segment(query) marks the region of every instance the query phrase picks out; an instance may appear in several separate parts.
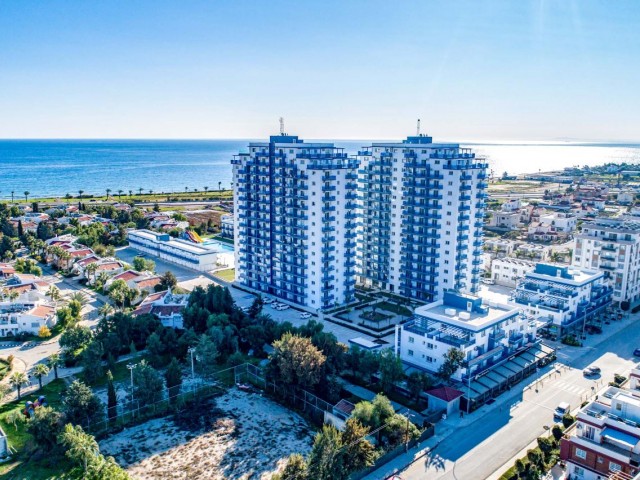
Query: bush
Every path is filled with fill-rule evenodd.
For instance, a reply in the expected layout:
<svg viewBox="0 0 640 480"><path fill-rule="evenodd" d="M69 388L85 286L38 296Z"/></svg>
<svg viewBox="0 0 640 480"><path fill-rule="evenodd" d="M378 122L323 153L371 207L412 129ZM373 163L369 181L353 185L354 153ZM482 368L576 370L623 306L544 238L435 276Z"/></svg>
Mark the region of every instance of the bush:
<svg viewBox="0 0 640 480"><path fill-rule="evenodd" d="M574 336L573 335L569 335L562 338L561 344L562 343L569 346L580 346L582 345L580 341Z"/></svg>
<svg viewBox="0 0 640 480"><path fill-rule="evenodd" d="M575 421L575 418L571 415L568 413L566 413L562 418L562 423L565 428L565 429L570 427Z"/></svg>
<svg viewBox="0 0 640 480"><path fill-rule="evenodd" d="M51 336L51 332L49 328L45 325L44 325L39 328L38 335L41 338L47 338Z"/></svg>

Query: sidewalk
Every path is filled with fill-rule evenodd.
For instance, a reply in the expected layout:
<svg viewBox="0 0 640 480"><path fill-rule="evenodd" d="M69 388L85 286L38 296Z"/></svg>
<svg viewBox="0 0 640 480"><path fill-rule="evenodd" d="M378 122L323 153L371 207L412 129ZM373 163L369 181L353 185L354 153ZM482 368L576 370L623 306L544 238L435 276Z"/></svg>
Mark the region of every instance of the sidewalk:
<svg viewBox="0 0 640 480"><path fill-rule="evenodd" d="M418 445L408 452L397 457L365 477L366 480L374 480L385 479L395 474L400 474L404 469L417 460L427 455L431 452L454 431L471 425L496 409L517 408L515 399L525 394L527 390L532 389L536 382L536 376L529 377L496 398L492 405L484 405L468 415L462 418L455 416L439 421L435 426L436 434ZM630 315L626 318L613 322L599 335L587 335L582 347L572 347L563 345L559 342L544 342L553 347L560 353L556 363L564 364L570 366L599 345L631 324L638 320L638 314ZM533 439L531 443L514 457L498 468L490 478L495 480L519 458L525 455L527 450L537 446L537 439ZM545 372L541 374L538 381L542 382L556 372L555 364L551 364L544 368ZM562 360L561 356L568 357L568 361Z"/></svg>

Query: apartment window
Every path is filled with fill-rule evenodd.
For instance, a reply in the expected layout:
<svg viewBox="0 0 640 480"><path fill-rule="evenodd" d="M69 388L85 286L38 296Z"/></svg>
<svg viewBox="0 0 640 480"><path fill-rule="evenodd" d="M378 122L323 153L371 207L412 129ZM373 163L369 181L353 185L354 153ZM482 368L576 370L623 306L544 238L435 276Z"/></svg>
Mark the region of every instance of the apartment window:
<svg viewBox="0 0 640 480"><path fill-rule="evenodd" d="M609 462L609 470L612 471L620 471L622 467L620 466L622 465L613 462Z"/></svg>
<svg viewBox="0 0 640 480"><path fill-rule="evenodd" d="M620 411L622 410L622 406L621 403L617 403L615 409L616 407L616 410Z"/></svg>
<svg viewBox="0 0 640 480"><path fill-rule="evenodd" d="M449 222L448 220L446 223L447 226L450 226L451 224L450 220Z"/></svg>
<svg viewBox="0 0 640 480"><path fill-rule="evenodd" d="M415 338L410 336L408 338L409 343L415 343Z"/></svg>
<svg viewBox="0 0 640 480"><path fill-rule="evenodd" d="M414 351L412 350L408 350L408 355L410 356L414 356Z"/></svg>
<svg viewBox="0 0 640 480"><path fill-rule="evenodd" d="M450 261L446 260L443 262L448 265L450 263L448 262Z"/></svg>
<svg viewBox="0 0 640 480"><path fill-rule="evenodd" d="M581 459L586 459L587 453L586 451L579 448L576 448L575 453L576 457L577 457Z"/></svg>
<svg viewBox="0 0 640 480"><path fill-rule="evenodd" d="M583 477L585 472L586 471L582 468L577 466L574 466L574 474L579 477Z"/></svg>
<svg viewBox="0 0 640 480"><path fill-rule="evenodd" d="M450 202L449 200L447 203L448 206L451 206L452 204L451 200Z"/></svg>

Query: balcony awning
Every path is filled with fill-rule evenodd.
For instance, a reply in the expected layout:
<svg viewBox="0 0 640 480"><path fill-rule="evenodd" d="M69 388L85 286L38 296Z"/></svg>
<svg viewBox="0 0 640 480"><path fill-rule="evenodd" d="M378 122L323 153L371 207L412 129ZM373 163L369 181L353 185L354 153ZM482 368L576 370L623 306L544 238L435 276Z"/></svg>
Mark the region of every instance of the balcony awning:
<svg viewBox="0 0 640 480"><path fill-rule="evenodd" d="M602 431L602 436L606 439L610 439L614 441L619 444L623 445L629 448L629 449L633 449L640 440L640 438L624 432L607 427Z"/></svg>

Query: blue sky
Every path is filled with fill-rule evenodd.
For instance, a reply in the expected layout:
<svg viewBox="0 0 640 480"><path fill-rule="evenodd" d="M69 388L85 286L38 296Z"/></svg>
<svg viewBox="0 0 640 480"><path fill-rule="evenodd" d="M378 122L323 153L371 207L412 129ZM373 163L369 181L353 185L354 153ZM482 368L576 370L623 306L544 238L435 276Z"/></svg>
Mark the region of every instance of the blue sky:
<svg viewBox="0 0 640 480"><path fill-rule="evenodd" d="M9 138L261 138L278 130L278 117L285 116L287 130L307 138L397 138L413 132L419 116L424 130L440 139L477 140L640 140L640 1L523 0L423 1L268 1L112 0L103 2L6 0L0 5L0 136Z"/></svg>

